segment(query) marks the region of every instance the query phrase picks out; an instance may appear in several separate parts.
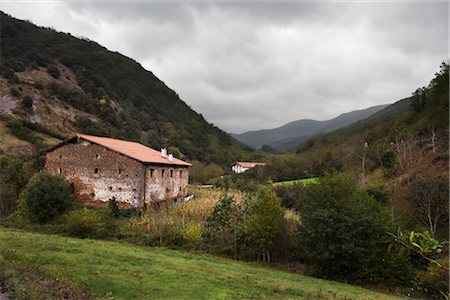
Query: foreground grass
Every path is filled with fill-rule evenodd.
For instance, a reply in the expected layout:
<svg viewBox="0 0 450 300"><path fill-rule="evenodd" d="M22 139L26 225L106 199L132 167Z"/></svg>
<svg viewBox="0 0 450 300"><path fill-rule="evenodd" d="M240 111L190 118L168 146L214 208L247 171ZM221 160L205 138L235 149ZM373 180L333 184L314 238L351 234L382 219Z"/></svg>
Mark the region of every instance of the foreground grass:
<svg viewBox="0 0 450 300"><path fill-rule="evenodd" d="M287 185L291 185L298 184L307 185L311 184L318 183L319 179L318 177L314 177L310 178L302 179L286 181L276 182L272 183L273 186Z"/></svg>
<svg viewBox="0 0 450 300"><path fill-rule="evenodd" d="M8 279L8 275L19 277L30 272L39 272L34 276L45 283L49 295L54 285L49 283L58 282L67 290L76 291L70 293L74 298L83 297L126 299L225 299L248 298L300 298L369 299L391 299L395 297L353 286L285 272L277 269L210 256L157 248L141 247L124 243L93 240L83 240L58 236L32 233L0 227L0 269L7 269L6 284L20 282L20 278ZM31 293L38 289L25 286L22 292L26 298L51 298L56 295L46 297L45 291L40 290L39 295ZM31 289L27 295L25 289Z"/></svg>

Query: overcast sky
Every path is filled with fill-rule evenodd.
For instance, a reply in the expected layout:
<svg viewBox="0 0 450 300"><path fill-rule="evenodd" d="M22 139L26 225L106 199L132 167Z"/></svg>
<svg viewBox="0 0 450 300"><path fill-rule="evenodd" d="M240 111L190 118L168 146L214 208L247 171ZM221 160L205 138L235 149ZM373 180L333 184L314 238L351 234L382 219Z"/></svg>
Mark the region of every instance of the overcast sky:
<svg viewBox="0 0 450 300"><path fill-rule="evenodd" d="M185 102L211 122L229 132L238 133L249 130L277 127L290 121L306 118L324 120L349 111L392 102L408 96L417 88L428 84L442 61L448 57L448 2L339 2L298 2L278 3L245 1L235 2L183 2L177 3L133 2L77 1L65 2L49 1L31 2L2 0L0 9L16 18L31 20L36 25L50 27L95 41L111 50L120 52L136 60L176 91Z"/></svg>

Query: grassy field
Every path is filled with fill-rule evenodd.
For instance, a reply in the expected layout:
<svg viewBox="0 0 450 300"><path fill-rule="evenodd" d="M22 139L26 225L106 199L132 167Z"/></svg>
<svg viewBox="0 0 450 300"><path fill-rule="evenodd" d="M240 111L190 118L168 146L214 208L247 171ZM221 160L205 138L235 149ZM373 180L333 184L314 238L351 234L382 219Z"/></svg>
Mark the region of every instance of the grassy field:
<svg viewBox="0 0 450 300"><path fill-rule="evenodd" d="M318 183L319 179L320 178L314 177L312 178L301 179L295 180L286 181L276 182L272 183L273 186L288 185L299 184L306 185L316 183Z"/></svg>
<svg viewBox="0 0 450 300"><path fill-rule="evenodd" d="M187 299L292 298L374 299L394 299L395 297L353 286L289 273L273 268L206 255L157 248L141 247L124 243L93 240L83 240L52 235L46 235L0 228L0 269L6 270L6 283L16 289L19 298L52 298L64 295L69 298L148 299Z"/></svg>

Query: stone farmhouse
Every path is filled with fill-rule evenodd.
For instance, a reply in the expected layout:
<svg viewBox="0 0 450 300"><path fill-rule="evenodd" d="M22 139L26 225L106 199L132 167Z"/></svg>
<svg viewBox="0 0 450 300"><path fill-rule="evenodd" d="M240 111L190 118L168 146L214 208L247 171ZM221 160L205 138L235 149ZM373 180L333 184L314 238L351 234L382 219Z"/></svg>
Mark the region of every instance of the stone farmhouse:
<svg viewBox="0 0 450 300"><path fill-rule="evenodd" d="M144 203L150 201L154 204L184 198L187 193L190 164L174 157L164 148L160 151L152 149L139 143L103 137L81 134L76 135L49 149L46 155L46 168L50 173L63 175L74 187L75 193L75 201L88 206L97 207L106 207L109 199L115 197L120 208L142 207Z"/></svg>
<svg viewBox="0 0 450 300"><path fill-rule="evenodd" d="M261 162L237 162L233 164L232 169L235 173L242 173L254 167L259 166L265 166L268 164Z"/></svg>

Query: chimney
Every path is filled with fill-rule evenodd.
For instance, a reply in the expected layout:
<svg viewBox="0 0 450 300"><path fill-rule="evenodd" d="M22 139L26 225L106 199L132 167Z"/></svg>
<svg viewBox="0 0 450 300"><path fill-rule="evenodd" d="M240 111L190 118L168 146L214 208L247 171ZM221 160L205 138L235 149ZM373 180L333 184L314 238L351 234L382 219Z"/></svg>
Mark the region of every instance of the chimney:
<svg viewBox="0 0 450 300"><path fill-rule="evenodd" d="M165 148L161 148L161 156L165 158L167 157L167 149Z"/></svg>
<svg viewBox="0 0 450 300"><path fill-rule="evenodd" d="M174 158L172 153L170 153L168 159L170 160L168 161L173 161Z"/></svg>

